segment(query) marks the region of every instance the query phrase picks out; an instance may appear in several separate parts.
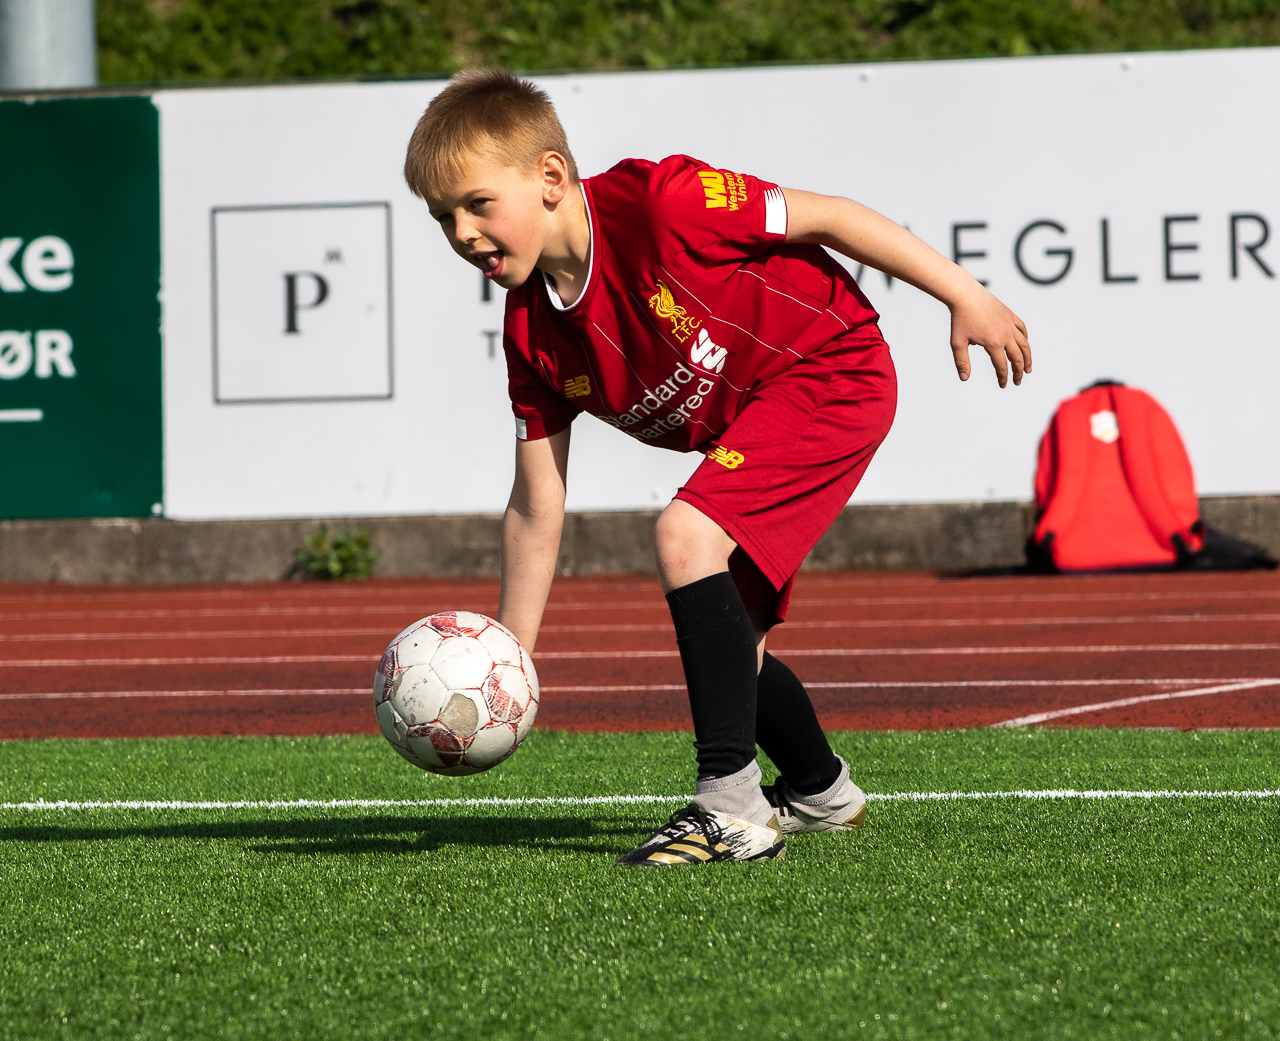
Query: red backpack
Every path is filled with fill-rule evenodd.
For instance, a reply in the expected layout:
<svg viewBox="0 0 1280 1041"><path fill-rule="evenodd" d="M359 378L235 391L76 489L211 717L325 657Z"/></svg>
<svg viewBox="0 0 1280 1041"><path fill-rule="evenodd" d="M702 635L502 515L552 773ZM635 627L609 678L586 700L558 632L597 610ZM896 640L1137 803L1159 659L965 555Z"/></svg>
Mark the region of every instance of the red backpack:
<svg viewBox="0 0 1280 1041"><path fill-rule="evenodd" d="M1037 522L1028 550L1031 561L1052 570L1083 571L1192 566L1205 543L1190 460L1176 428L1166 411L1146 392L1103 380L1060 404L1040 443L1035 483Z"/></svg>

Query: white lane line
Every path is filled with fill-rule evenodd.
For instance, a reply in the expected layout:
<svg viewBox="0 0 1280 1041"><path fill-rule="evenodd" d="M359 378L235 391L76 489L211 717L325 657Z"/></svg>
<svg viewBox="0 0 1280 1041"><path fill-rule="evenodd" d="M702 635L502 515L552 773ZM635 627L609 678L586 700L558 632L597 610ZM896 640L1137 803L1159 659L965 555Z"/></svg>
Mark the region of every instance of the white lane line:
<svg viewBox="0 0 1280 1041"><path fill-rule="evenodd" d="M260 607L187 609L177 608L99 610L91 607L72 611L21 611L0 613L0 620L27 620L197 618L265 618L285 616L318 617L381 614L391 614L405 617L408 622L433 612L432 604L400 605L383 602L377 604L333 606ZM468 602L461 600L452 604L450 609L491 613L497 610L496 601Z"/></svg>
<svg viewBox="0 0 1280 1041"><path fill-rule="evenodd" d="M41 422L44 417L43 410L38 408L15 408L13 409L0 409L0 422Z"/></svg>
<svg viewBox="0 0 1280 1041"><path fill-rule="evenodd" d="M805 686L812 689L1024 688L1063 687L1166 686L1190 686L1214 683L1250 683L1250 678L1188 678L1048 680L860 681L806 681ZM368 696L372 690L363 688L290 688L87 691L0 693L0 700L182 698L190 697L255 696ZM685 684L664 684L590 685L542 685L541 693L632 693L685 691Z"/></svg>
<svg viewBox="0 0 1280 1041"><path fill-rule="evenodd" d="M1154 624L1280 621L1280 613L1216 614L1196 611L1177 614L1106 616L981 617L973 618L864 619L845 621L806 621L785 623L788 629L928 627L1019 626L1118 624Z"/></svg>
<svg viewBox="0 0 1280 1041"><path fill-rule="evenodd" d="M336 606L318 606L311 604L272 606L247 605L239 607L102 609L91 606L98 600L88 600L90 606L77 610L0 612L0 620L99 618L247 617L349 615L356 611L365 614L394 614L416 619L435 610L470 610L493 614L497 606L496 600L473 601L474 591L460 591L457 601L449 602L450 593L424 588L419 599L415 590L406 591L406 596L416 596L412 603L388 603L386 594L377 602ZM873 596L818 598L797 597L790 602L792 607L868 606L873 607L911 605L1025 603L1075 603L1137 601L1280 599L1280 589L1234 591L1186 590L1164 592L1071 594L1061 593L972 596ZM644 595L642 599L621 602L601 601L549 602L546 611L649 610L666 612L666 606L649 587L636 587ZM0 604L70 603L71 597L0 595ZM192 598L163 593L165 603ZM326 599L341 591L325 590Z"/></svg>
<svg viewBox="0 0 1280 1041"><path fill-rule="evenodd" d="M500 808L545 806L589 806L671 804L687 802L687 795L631 795L580 797L401 799L192 800L109 800L95 801L45 800L0 803L0 811L74 811L119 810L175 811L312 809L403 809ZM1020 799L1029 801L1195 799L1268 799L1280 797L1280 789L1237 790L1096 790L1051 789L984 792L921 792L867 793L868 802L934 802Z"/></svg>
<svg viewBox="0 0 1280 1041"><path fill-rule="evenodd" d="M1280 685L1280 679L1259 679L1194 689L1146 695L1031 714L1004 721L991 725L997 727L1021 727L1070 716L1115 709L1141 704L1177 699L1212 695Z"/></svg>
<svg viewBox="0 0 1280 1041"><path fill-rule="evenodd" d="M213 631L179 630L164 632L109 632L105 633L75 632L0 634L0 642L129 641L188 639L233 639L343 637L379 636L389 640L394 634L386 626L353 628L337 628L230 630Z"/></svg>
<svg viewBox="0 0 1280 1041"><path fill-rule="evenodd" d="M878 689L1048 687L1173 686L1182 686L1226 682L1246 682L1249 678L1222 678L1083 679L1041 680L1034 679L917 681L804 681L804 687L812 689ZM649 692L685 690L685 684L644 684L640 685L545 685L541 687L543 693Z"/></svg>
<svg viewBox="0 0 1280 1041"><path fill-rule="evenodd" d="M1207 624L1280 621L1280 614L1211 614L1193 612L1184 614L1136 616L1005 617L918 619L870 619L788 622L787 631L810 629L868 629L1010 627L1107 625L1182 624ZM65 632L0 634L0 643L31 642L174 640L179 639L243 639L341 637L388 637L393 634L387 626L369 627L212 630L131 631L113 632ZM541 634L609 633L614 632L674 632L670 621L656 624L603 624L542 626Z"/></svg>
<svg viewBox="0 0 1280 1041"><path fill-rule="evenodd" d="M72 667L198 665L265 664L294 664L360 662L376 667L379 658L378 654L361 654L357 655L293 655L271 656L224 656L124 658L48 659L24 659L0 660L0 667Z"/></svg>
<svg viewBox="0 0 1280 1041"><path fill-rule="evenodd" d="M1144 602L1166 600L1201 599L1213 600L1232 599L1280 599L1280 589L1270 589L1236 591L1218 590L1175 590L1159 592L1029 593L956 596L946 595L884 596L811 598L801 597L791 600L791 606L849 606L860 605L876 607L887 605L982 604L1009 603L1037 603Z"/></svg>
<svg viewBox="0 0 1280 1041"><path fill-rule="evenodd" d="M1280 643L1206 644L1085 645L891 648L837 648L815 649L772 648L771 652L780 657L833 657L985 655L1195 652L1224 652L1280 650ZM653 650L648 651L588 651L535 653L535 662L546 660L620 659L625 658L678 658L678 650Z"/></svg>
<svg viewBox="0 0 1280 1041"><path fill-rule="evenodd" d="M877 629L908 628L1027 627L1053 625L1192 624L1280 621L1280 614L1209 614L1195 612L1175 615L1126 616L1005 618L873 619L787 622L787 631L806 629ZM179 639L241 639L343 637L388 637L392 634L387 626L372 627L212 630L132 631L114 632L67 632L0 634L0 643L31 642L174 640ZM605 633L610 632L673 632L672 624L666 622L655 624L550 625L541 627L541 634Z"/></svg>
<svg viewBox="0 0 1280 1041"><path fill-rule="evenodd" d="M792 621L785 623L787 632L802 629L861 629L995 627L1007 628L1019 626L1074 625L1164 624L1183 623L1192 624L1272 621L1280 622L1280 614L1212 614L1192 612L1183 614L1115 616L938 618L833 620L827 621ZM613 624L542 626L540 633L615 632L673 632L671 624Z"/></svg>
<svg viewBox="0 0 1280 1041"><path fill-rule="evenodd" d="M987 655L1204 652L1280 651L1280 643L1197 644L1014 646L972 647L776 649L772 653L787 657L964 656ZM0 660L0 668L35 667L71 667L339 663L363 662L375 667L378 654L353 655L206 656L190 657L27 659ZM592 660L678 657L678 650L538 652L534 657L535 662L554 660Z"/></svg>
<svg viewBox="0 0 1280 1041"><path fill-rule="evenodd" d="M0 701L16 700L169 698L241 696L316 696L323 697L356 695L371 696L371 688L336 688L332 689L248 689L128 691L92 691L9 693L0 694Z"/></svg>

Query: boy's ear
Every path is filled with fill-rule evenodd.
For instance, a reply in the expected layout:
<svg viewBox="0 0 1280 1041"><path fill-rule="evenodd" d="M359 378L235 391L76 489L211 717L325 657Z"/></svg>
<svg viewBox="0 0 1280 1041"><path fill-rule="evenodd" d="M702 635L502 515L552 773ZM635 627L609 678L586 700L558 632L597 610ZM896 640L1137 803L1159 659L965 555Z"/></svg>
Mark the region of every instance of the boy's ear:
<svg viewBox="0 0 1280 1041"><path fill-rule="evenodd" d="M567 162L563 156L556 152L548 151L541 157L539 170L542 186L544 202L554 205L563 200L571 185Z"/></svg>

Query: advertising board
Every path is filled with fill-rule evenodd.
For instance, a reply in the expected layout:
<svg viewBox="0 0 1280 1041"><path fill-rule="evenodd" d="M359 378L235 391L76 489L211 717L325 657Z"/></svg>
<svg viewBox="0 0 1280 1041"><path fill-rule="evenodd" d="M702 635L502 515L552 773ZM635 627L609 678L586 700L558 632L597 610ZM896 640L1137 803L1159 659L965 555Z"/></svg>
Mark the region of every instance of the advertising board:
<svg viewBox="0 0 1280 1041"><path fill-rule="evenodd" d="M879 312L902 380L898 418L855 498L866 503L1029 498L1037 441L1058 401L1101 377L1123 380L1153 393L1179 422L1206 495L1280 491L1280 360L1277 298L1280 135L1258 116L1257 99L1280 96L1280 50L1257 50L537 77L556 103L583 174L594 174L627 157L682 153L792 187L850 196L902 223L991 286L1030 326L1036 368L1021 387L1000 391L980 351L968 384L955 380L946 308L914 289L850 263ZM509 490L513 437L500 344L502 292L485 293L475 272L451 254L423 204L408 193L399 174L408 135L442 81L161 92L156 101L162 114L167 514L187 518L458 513L501 510ZM661 507L700 459L661 452L585 416L574 425L570 509ZM324 223L344 212L351 226Z"/></svg>
<svg viewBox="0 0 1280 1041"><path fill-rule="evenodd" d="M0 491L0 518L147 516L159 511L162 494L158 117L149 98L95 98L0 103L0 138L7 154L0 166L0 449L4 460Z"/></svg>

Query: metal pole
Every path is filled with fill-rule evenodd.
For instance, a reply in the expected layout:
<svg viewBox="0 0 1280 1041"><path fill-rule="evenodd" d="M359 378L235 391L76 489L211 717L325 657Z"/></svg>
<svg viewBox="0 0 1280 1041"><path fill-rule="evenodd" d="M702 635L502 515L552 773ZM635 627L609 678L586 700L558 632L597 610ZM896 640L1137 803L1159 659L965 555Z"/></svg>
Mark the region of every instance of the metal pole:
<svg viewBox="0 0 1280 1041"><path fill-rule="evenodd" d="M0 0L0 91L86 88L97 86L95 0Z"/></svg>

